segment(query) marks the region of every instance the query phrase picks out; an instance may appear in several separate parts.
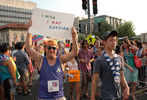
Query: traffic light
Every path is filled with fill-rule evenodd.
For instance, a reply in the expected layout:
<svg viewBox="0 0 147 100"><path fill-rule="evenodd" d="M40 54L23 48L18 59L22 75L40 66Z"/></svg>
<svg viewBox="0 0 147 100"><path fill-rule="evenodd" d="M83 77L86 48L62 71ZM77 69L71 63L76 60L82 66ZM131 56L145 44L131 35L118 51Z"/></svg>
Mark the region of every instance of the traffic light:
<svg viewBox="0 0 147 100"><path fill-rule="evenodd" d="M87 10L87 0L82 0L82 9Z"/></svg>
<svg viewBox="0 0 147 100"><path fill-rule="evenodd" d="M93 14L96 15L97 13L97 0L93 0Z"/></svg>

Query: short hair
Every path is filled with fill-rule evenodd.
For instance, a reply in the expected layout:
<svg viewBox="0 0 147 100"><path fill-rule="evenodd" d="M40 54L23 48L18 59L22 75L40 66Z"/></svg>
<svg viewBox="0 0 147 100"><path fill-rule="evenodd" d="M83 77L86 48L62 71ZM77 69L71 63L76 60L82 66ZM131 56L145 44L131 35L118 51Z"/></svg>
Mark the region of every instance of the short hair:
<svg viewBox="0 0 147 100"><path fill-rule="evenodd" d="M17 49L20 50L22 49L25 43L23 42L17 42Z"/></svg>
<svg viewBox="0 0 147 100"><path fill-rule="evenodd" d="M116 46L115 50L116 54L120 54L121 50L120 52L120 46Z"/></svg>
<svg viewBox="0 0 147 100"><path fill-rule="evenodd" d="M0 53L5 53L6 51L10 49L8 45L7 44L4 44L0 45Z"/></svg>
<svg viewBox="0 0 147 100"><path fill-rule="evenodd" d="M135 41L137 46L139 49L142 48L142 42L135 40L137 41Z"/></svg>

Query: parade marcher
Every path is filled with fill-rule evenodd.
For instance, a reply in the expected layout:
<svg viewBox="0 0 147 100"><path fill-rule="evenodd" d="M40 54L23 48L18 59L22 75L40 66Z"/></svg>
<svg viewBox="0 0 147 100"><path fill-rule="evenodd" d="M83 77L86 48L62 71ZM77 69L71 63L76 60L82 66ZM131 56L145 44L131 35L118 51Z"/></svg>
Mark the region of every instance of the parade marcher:
<svg viewBox="0 0 147 100"><path fill-rule="evenodd" d="M135 65L134 60L134 53L139 50L136 46L132 45L131 44L129 40L128 39L124 40L123 40L122 44L123 42L123 55L125 63L125 69L124 73L126 80L128 84L132 83L132 96L133 100L136 100L135 96L135 92L138 79L138 70Z"/></svg>
<svg viewBox="0 0 147 100"><path fill-rule="evenodd" d="M58 48L57 55L60 56L68 53L66 51L65 49L62 45L62 42L60 41L58 41Z"/></svg>
<svg viewBox="0 0 147 100"><path fill-rule="evenodd" d="M81 93L83 93L83 94L86 98L90 98L90 96L88 94L88 84L91 80L91 62L95 61L94 60L93 54L91 50L87 49L89 48L88 41L87 40L83 40L81 45L82 47L80 51L79 49L78 59L79 57L79 69L81 70L82 74L81 89Z"/></svg>
<svg viewBox="0 0 147 100"><path fill-rule="evenodd" d="M74 97L73 97L73 90L75 88L76 100L80 100L80 81L77 82L71 82L69 81L69 94L70 94L70 100L74 100ZM76 58L73 58L72 60L66 63L66 68L69 68L69 71L78 71L78 62ZM72 49L72 47L70 48L69 52L71 52ZM69 77L71 77L69 76ZM79 74L80 75L80 74ZM79 76L80 77L80 76Z"/></svg>
<svg viewBox="0 0 147 100"><path fill-rule="evenodd" d="M38 52L39 53L43 56L44 56L44 46L42 43L40 45L39 43Z"/></svg>
<svg viewBox="0 0 147 100"><path fill-rule="evenodd" d="M43 56L37 53L33 50L31 46L32 46L32 35L28 33L27 35L26 42L26 49L29 54L33 60L38 63L38 65L40 73L40 78L39 95L39 100L65 100L63 89L63 71L64 69L63 64L69 61L77 55L78 48L77 47L77 33L75 29L76 28L72 28L72 36L73 48L71 52L67 54L61 56L57 56L57 44L56 40L51 39L47 41L45 45L46 45L44 49L46 53L46 56Z"/></svg>
<svg viewBox="0 0 147 100"><path fill-rule="evenodd" d="M94 55L95 60L98 56L98 49L100 46L100 41L98 40L96 40L94 44L94 45L93 51Z"/></svg>
<svg viewBox="0 0 147 100"><path fill-rule="evenodd" d="M114 51L117 43L117 32L115 31L109 31L105 33L102 36L104 47L104 51L102 55L96 59L94 65L94 69L92 81L91 90L91 100L95 100L95 97L96 83L100 77L101 83L101 87L100 100L119 100L121 97L121 85L124 87L122 95L124 98L128 98L129 94L129 88L125 79L123 72L121 68L121 63Z"/></svg>
<svg viewBox="0 0 147 100"><path fill-rule="evenodd" d="M8 56L10 56L9 47L10 46L8 46L4 44L2 45L0 45L0 79L1 79L0 81L2 82L1 85L3 88L0 88L3 90L4 87L4 94L6 99L9 100L13 100L13 95L15 92L15 86L19 85L18 84L17 82L16 71L16 66L13 66L14 60L12 63L12 59Z"/></svg>
<svg viewBox="0 0 147 100"><path fill-rule="evenodd" d="M17 42L17 46L18 50L15 54L14 52L14 57L16 57L16 63L20 76L20 85L21 87L19 89L19 93L22 93L23 92L24 95L26 95L30 93L30 89L29 91L27 84L28 86L29 76L28 70L31 71L31 67L28 55L27 54L24 50L25 46L25 43L23 42ZM24 91L22 91L22 89L23 88Z"/></svg>
<svg viewBox="0 0 147 100"><path fill-rule="evenodd" d="M32 62L31 57L29 57L30 63L30 70L28 70L29 74L29 80L28 85L31 87L33 87L33 82L32 84L33 79L33 75L34 69Z"/></svg>

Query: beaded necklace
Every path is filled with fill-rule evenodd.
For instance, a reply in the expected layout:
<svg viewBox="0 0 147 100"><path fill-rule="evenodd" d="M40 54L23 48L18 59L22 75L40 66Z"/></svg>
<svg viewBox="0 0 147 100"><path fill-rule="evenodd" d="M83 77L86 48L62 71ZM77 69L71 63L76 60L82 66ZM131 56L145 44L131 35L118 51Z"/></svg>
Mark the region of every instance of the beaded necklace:
<svg viewBox="0 0 147 100"><path fill-rule="evenodd" d="M104 51L104 53L103 54L106 60L110 66L111 68L112 74L114 77L114 82L119 83L120 83L120 65L118 57L117 59L117 55L115 52L113 55L113 59L111 59L109 55Z"/></svg>

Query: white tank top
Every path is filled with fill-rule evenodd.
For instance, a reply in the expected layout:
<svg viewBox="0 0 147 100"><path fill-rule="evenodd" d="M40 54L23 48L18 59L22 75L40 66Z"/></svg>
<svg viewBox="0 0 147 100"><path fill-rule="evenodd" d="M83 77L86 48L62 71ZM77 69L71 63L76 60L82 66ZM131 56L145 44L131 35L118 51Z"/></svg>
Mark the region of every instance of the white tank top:
<svg viewBox="0 0 147 100"><path fill-rule="evenodd" d="M78 65L76 61L75 62L73 65L71 62L67 62L67 66L69 67L69 70L78 70Z"/></svg>

